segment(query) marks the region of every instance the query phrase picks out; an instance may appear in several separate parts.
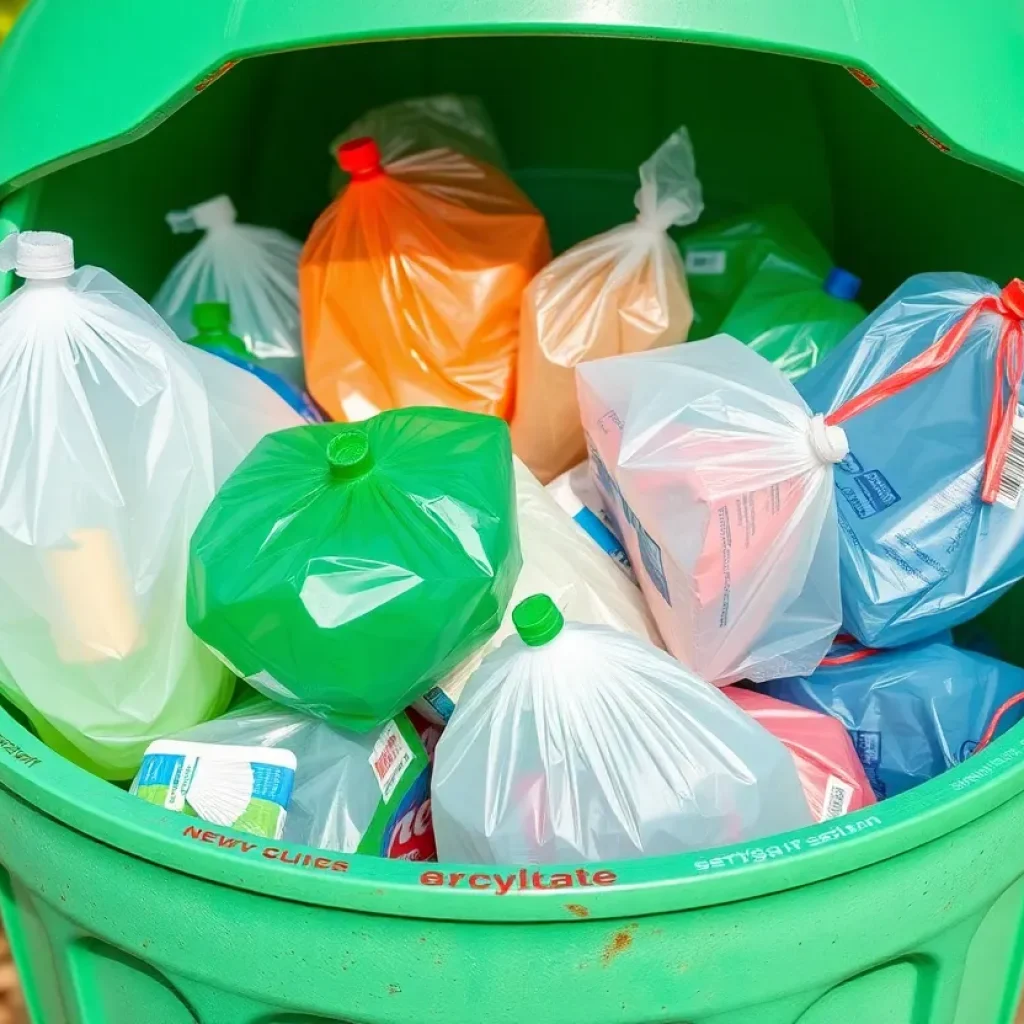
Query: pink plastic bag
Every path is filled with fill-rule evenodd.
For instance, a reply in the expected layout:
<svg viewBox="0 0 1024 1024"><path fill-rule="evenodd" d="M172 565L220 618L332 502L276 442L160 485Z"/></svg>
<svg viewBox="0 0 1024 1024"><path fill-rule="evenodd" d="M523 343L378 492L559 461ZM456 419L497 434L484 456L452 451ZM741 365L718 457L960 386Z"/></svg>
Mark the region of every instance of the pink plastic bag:
<svg viewBox="0 0 1024 1024"><path fill-rule="evenodd" d="M876 802L870 784L846 730L839 721L828 716L751 690L730 686L722 690L734 703L784 744L794 758L799 778L811 812L818 822L864 808Z"/></svg>

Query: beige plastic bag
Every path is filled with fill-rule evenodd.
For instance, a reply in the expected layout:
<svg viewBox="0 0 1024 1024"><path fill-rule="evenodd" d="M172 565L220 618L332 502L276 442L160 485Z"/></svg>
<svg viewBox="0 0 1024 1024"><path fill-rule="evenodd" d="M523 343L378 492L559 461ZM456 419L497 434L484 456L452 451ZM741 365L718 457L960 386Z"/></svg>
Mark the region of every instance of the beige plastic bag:
<svg viewBox="0 0 1024 1024"><path fill-rule="evenodd" d="M586 451L576 395L575 366L582 362L686 341L693 316L682 260L667 230L672 226L695 223L703 208L701 185L696 175L693 149L685 126L671 135L640 169L641 186L636 196L637 220L579 244L549 264L535 278L525 293L522 310L516 401L511 427L514 451L545 484L585 459Z"/></svg>

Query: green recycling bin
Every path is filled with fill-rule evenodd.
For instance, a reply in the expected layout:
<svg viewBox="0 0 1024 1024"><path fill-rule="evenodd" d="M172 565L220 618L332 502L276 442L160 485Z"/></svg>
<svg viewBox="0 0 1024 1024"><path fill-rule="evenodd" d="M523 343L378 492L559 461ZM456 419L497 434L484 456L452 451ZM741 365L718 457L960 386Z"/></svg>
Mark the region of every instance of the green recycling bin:
<svg viewBox="0 0 1024 1024"><path fill-rule="evenodd" d="M672 128L688 124L706 193L705 224L763 204L788 203L845 267L862 277L867 308L912 271L962 269L1003 281L1024 271L1020 230L1024 223L1024 43L1016 1L768 0L531 0L359 3L354 0L186 0L148 4L130 0L35 0L0 52L0 229L51 228L74 236L80 261L101 264L149 297L191 241L166 238L163 214L226 191L247 220L303 236L328 199L329 141L366 108L408 96L452 92L483 97L518 181L548 217L556 249L629 220L637 165ZM641 1024L1010 1024L1024 968L1024 726L936 780L873 808L759 843L653 860L551 867L434 865L333 854L248 837L160 810L74 768L0 710L0 904L35 1024L405 1024ZM411 835L424 826L422 815L400 824Z"/></svg>

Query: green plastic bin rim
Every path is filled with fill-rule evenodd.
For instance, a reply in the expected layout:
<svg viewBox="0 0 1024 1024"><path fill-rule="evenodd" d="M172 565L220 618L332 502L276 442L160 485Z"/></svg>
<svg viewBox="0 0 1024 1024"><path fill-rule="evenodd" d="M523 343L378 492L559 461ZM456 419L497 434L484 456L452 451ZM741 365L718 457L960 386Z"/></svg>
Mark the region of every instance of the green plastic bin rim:
<svg viewBox="0 0 1024 1024"><path fill-rule="evenodd" d="M167 4L119 0L33 0L0 51L0 197L52 171L145 134L242 59L275 52L363 41L485 34L598 35L706 43L815 58L846 66L938 148L1012 177L1024 177L1024 135L1009 112L1024 110L1024 34L1018 0L938 0L923 8L919 0L714 0L631 0L615 3L586 0L488 0L456 0L440 5L414 0L368 3L363 0L306 0L282 5L278 0L180 0Z"/></svg>
<svg viewBox="0 0 1024 1024"><path fill-rule="evenodd" d="M268 896L331 908L425 919L500 922L531 922L632 917L704 907L762 896L855 871L950 834L1024 792L1024 722L982 752L912 791L841 818L749 843L668 857L590 864L475 866L387 860L364 855L348 855L262 839L160 809L73 766L0 710L0 785L29 805L75 831L132 856L208 881Z"/></svg>

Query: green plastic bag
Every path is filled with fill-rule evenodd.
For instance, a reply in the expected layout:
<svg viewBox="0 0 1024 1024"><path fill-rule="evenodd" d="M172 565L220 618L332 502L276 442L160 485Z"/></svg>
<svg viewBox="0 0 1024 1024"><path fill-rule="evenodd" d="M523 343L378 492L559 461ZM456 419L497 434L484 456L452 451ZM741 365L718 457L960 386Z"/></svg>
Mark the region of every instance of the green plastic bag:
<svg viewBox="0 0 1024 1024"><path fill-rule="evenodd" d="M278 432L265 438L220 489L191 539L187 623L238 675L271 699L340 727L366 732L400 712L497 631L521 567L509 431L498 418L440 408L409 408L385 412L363 423L311 425Z"/></svg>
<svg viewBox="0 0 1024 1024"><path fill-rule="evenodd" d="M831 257L808 227L790 207L778 205L760 208L751 213L738 216L689 232L680 242L694 314L694 319L688 337L691 341L709 337L719 332L725 318L750 280L770 255L779 254L823 279L832 265Z"/></svg>
<svg viewBox="0 0 1024 1024"><path fill-rule="evenodd" d="M756 272L721 325L720 332L731 335L760 353L791 379L798 378L811 369L846 337L867 315L854 300L862 282L856 276L840 268L833 268L824 279L800 265L771 253Z"/></svg>

